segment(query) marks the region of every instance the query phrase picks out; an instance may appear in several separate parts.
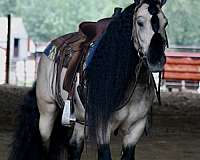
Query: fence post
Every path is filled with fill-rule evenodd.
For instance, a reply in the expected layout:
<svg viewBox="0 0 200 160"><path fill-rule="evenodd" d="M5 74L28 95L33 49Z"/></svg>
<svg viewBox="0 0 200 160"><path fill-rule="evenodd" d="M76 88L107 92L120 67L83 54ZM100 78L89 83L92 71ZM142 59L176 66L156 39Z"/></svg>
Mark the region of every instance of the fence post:
<svg viewBox="0 0 200 160"><path fill-rule="evenodd" d="M23 60L24 66L24 86L26 86L27 82L27 78L26 65L26 59Z"/></svg>
<svg viewBox="0 0 200 160"><path fill-rule="evenodd" d="M35 43L35 52L34 56L35 62L35 70L34 75L35 73L34 77L35 81L37 77L37 49L38 45L39 44Z"/></svg>
<svg viewBox="0 0 200 160"><path fill-rule="evenodd" d="M181 83L181 87L182 85L181 89L182 91L186 90L186 85L185 80L182 80Z"/></svg>
<svg viewBox="0 0 200 160"><path fill-rule="evenodd" d="M198 91L199 94L200 92L200 80L199 82L199 86L197 91Z"/></svg>
<svg viewBox="0 0 200 160"><path fill-rule="evenodd" d="M162 89L164 92L167 91L166 82L167 81L163 79L162 81L163 81Z"/></svg>
<svg viewBox="0 0 200 160"><path fill-rule="evenodd" d="M10 13L7 17L8 21L8 29L7 33L8 31L7 36L7 42L6 57L6 74L5 83L8 84L9 84L9 80L10 66L10 51L11 37L11 17Z"/></svg>

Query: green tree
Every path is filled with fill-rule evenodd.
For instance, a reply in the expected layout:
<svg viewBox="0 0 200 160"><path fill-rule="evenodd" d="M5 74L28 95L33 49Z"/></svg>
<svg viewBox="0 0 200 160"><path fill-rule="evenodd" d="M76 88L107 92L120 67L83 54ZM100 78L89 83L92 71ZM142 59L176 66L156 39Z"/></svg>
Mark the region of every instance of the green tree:
<svg viewBox="0 0 200 160"><path fill-rule="evenodd" d="M53 0L46 1L36 0L4 0L0 2L0 14L5 15L11 12L15 16L19 16L23 17L25 24L30 36L36 41L48 41L60 35L70 32L76 31L79 23L83 21L96 21L101 18L108 17L112 15L114 7L123 5L124 3L118 0L118 2L114 0L110 1L106 0L101 0L100 2L96 0L91 1L85 0L61 0L57 1Z"/></svg>
<svg viewBox="0 0 200 160"><path fill-rule="evenodd" d="M200 9L199 11L200 5L199 0L194 0L190 1L186 0L175 0L177 1L168 0L165 10L167 16L169 21L168 31L170 42L170 44L175 45L200 45Z"/></svg>
<svg viewBox="0 0 200 160"><path fill-rule="evenodd" d="M118 7L125 7L132 3L132 0L91 0L93 1L85 0L58 0L60 1L52 0L45 1L41 0L0 0L0 15L2 16L11 13L15 16L19 16L23 17L26 27L30 36L36 41L48 41L58 36L71 32L77 31L79 23L83 21L96 21L102 18L111 16L113 13L113 8ZM169 25L167 29L170 42L171 45L200 45L200 14L199 10L200 6L199 0L194 0L190 1L186 0L168 0L164 9L169 21Z"/></svg>
<svg viewBox="0 0 200 160"><path fill-rule="evenodd" d="M16 14L17 6L18 6L17 3L18 5L18 0L1 0L0 3L0 16L4 16L10 14Z"/></svg>

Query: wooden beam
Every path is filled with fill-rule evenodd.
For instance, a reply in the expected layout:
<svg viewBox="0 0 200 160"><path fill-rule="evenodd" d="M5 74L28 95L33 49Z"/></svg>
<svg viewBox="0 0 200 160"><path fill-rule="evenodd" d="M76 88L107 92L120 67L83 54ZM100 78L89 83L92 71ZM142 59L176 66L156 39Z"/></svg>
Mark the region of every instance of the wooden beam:
<svg viewBox="0 0 200 160"><path fill-rule="evenodd" d="M7 16L8 20L8 25L7 38L7 42L6 57L6 74L5 83L8 84L9 84L9 80L10 68L10 51L11 37L11 15L10 14Z"/></svg>
<svg viewBox="0 0 200 160"><path fill-rule="evenodd" d="M164 72L164 79L167 80L187 80L196 81L200 81L200 74L192 73L187 73L173 72Z"/></svg>
<svg viewBox="0 0 200 160"><path fill-rule="evenodd" d="M200 65L188 65L182 64L184 65L180 64L166 64L165 67L165 71L168 72L177 72L186 73L184 72L193 73L199 73L200 75Z"/></svg>
<svg viewBox="0 0 200 160"><path fill-rule="evenodd" d="M170 57L167 57L167 59L166 63L169 64L179 64L194 65L200 65L200 58L180 58L182 57L177 58L173 57L174 58Z"/></svg>
<svg viewBox="0 0 200 160"><path fill-rule="evenodd" d="M200 58L200 52L189 52L185 51L187 52L183 51L185 52L175 51L168 51L164 54L168 57L176 57L181 58L183 57L188 58L186 57L192 58L190 57L195 58Z"/></svg>

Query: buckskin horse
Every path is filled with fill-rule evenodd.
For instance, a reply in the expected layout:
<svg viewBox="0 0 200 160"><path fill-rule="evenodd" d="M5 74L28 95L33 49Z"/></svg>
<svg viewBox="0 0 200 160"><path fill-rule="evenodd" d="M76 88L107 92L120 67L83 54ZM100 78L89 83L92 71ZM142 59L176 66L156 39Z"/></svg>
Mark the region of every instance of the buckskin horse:
<svg viewBox="0 0 200 160"><path fill-rule="evenodd" d="M37 80L32 90L27 93L24 104L20 107L19 122L10 155L9 160L57 159L66 158L73 160L80 160L84 145L84 141L85 133L94 140L97 145L98 153L98 160L111 160L110 141L111 132L122 135L122 155L121 160L131 160L135 159L135 147L145 128L148 112L156 95L155 85L152 72L160 72L164 69L165 59L164 51L167 44L167 37L166 33L167 19L162 11L162 7L166 2L166 0L135 0L135 3L129 6L116 16L103 20L98 23L89 22L80 24L80 32L70 34L59 38L53 41L47 48L41 58L39 63ZM68 124L70 127L61 126L62 112L65 105L72 108L67 110L73 113L74 119L74 123L70 125L70 121L68 118ZM67 146L67 158L63 152L59 152ZM85 56L92 41L94 46L89 49L89 55ZM103 23L104 28L100 27L100 32L96 32ZM71 102L68 106L66 102Z"/></svg>

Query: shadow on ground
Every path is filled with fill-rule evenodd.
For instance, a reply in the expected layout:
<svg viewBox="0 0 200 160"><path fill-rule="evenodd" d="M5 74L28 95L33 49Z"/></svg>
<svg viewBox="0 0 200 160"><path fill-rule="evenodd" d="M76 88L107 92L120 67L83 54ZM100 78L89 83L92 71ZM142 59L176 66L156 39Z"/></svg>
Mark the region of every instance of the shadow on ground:
<svg viewBox="0 0 200 160"><path fill-rule="evenodd" d="M136 153L136 158L140 160L196 160L200 159L200 94L190 93L169 93L165 92L167 93L162 93L162 105L158 106L156 103L153 107L153 125L148 136L143 136L137 146ZM0 160L6 160L8 153L9 144L11 143L12 135L15 125L15 118L17 106L23 101L23 95L27 92L29 88L2 85L0 88ZM120 159L120 152L121 146L120 141L120 137L116 137L112 136L112 152L114 160ZM93 148L89 145L88 145L82 156L82 160L93 160L96 155Z"/></svg>

